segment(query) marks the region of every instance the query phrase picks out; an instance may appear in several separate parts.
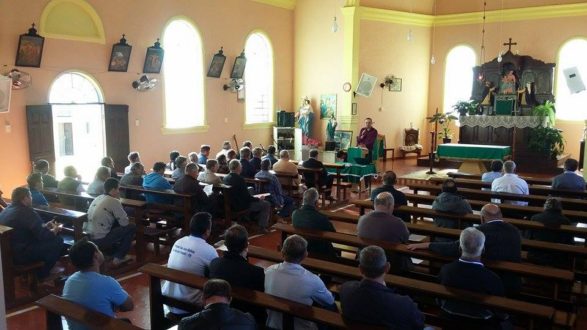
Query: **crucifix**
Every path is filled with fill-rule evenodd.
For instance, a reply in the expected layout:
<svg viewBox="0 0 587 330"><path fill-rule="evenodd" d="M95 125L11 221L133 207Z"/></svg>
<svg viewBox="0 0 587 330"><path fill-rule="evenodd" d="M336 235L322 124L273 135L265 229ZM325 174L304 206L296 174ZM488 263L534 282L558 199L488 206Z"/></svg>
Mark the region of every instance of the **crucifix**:
<svg viewBox="0 0 587 330"><path fill-rule="evenodd" d="M504 43L503 44L504 46L508 46L508 51L511 51L511 46L513 45L517 45L517 42L512 42L512 38L510 36L509 41L510 42Z"/></svg>

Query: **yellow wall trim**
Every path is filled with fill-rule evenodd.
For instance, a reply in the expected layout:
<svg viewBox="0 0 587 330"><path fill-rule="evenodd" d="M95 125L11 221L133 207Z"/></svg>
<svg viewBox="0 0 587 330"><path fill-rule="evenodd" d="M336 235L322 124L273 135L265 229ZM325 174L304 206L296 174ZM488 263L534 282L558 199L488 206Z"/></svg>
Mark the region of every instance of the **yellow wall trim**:
<svg viewBox="0 0 587 330"><path fill-rule="evenodd" d="M434 16L430 15L411 13L392 10L379 9L368 7L360 7L360 18L364 20L376 21L399 24L415 26L428 27L432 26L434 20Z"/></svg>
<svg viewBox="0 0 587 330"><path fill-rule="evenodd" d="M105 44L105 33L101 19L92 6L83 0L53 0L45 6L40 19L39 31L44 37L79 41L91 42Z"/></svg>
<svg viewBox="0 0 587 330"><path fill-rule="evenodd" d="M208 125L200 125L202 126L197 126L185 128L168 128L162 127L160 132L164 135L187 134L208 132L206 131L210 130Z"/></svg>
<svg viewBox="0 0 587 330"><path fill-rule="evenodd" d="M360 7L361 19L366 20L425 27L438 26L449 26L473 24L481 24L483 21L483 12L475 12L458 14L440 15L437 16L381 9L366 7ZM515 21L522 21L553 18L579 16L587 16L587 3L574 4L543 6L489 11L486 12L486 22L489 23Z"/></svg>
<svg viewBox="0 0 587 330"><path fill-rule="evenodd" d="M265 4L268 5L286 9L291 10L295 9L296 4L296 0L252 0L252 1Z"/></svg>

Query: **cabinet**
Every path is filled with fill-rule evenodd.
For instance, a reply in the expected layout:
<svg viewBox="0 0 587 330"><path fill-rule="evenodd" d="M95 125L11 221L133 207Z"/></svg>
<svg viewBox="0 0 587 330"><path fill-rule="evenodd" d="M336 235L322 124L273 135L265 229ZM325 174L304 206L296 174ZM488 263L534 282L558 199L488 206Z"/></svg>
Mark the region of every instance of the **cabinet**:
<svg viewBox="0 0 587 330"><path fill-rule="evenodd" d="M288 150L290 155L290 159L295 160L302 160L302 131L300 128L290 127L277 127L273 126L273 139L275 144L278 151L284 150Z"/></svg>

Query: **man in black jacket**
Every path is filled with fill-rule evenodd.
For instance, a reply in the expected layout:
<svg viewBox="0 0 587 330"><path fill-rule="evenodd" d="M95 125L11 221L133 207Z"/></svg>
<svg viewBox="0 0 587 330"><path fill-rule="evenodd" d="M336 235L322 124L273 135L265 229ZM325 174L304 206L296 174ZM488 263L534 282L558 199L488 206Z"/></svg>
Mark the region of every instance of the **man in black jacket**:
<svg viewBox="0 0 587 330"><path fill-rule="evenodd" d="M334 177L328 174L328 173L322 162L317 159L319 153L317 149L312 149L309 153L309 160L303 161L302 166L306 168L315 169L321 169L322 171L319 178L319 186L326 186L327 189L332 187ZM304 173L305 184L309 188L316 186L314 173Z"/></svg>
<svg viewBox="0 0 587 330"><path fill-rule="evenodd" d="M36 213L32 207L32 197L28 188L18 187L12 193L12 204L5 209L0 214L0 225L7 226L13 228L12 236L10 242L15 264L26 264L40 261L44 262L44 266L39 270L38 275L39 279L43 279L49 276L51 270L65 250L63 240L58 234L62 228L54 221L50 221L44 224L40 216Z"/></svg>
<svg viewBox="0 0 587 330"><path fill-rule="evenodd" d="M292 225L298 229L308 229L334 232L336 231L334 227L327 216L321 213L317 209L318 198L319 196L318 191L314 188L310 188L304 192L302 205L299 209L294 211L292 217ZM307 250L310 255L316 255L331 257L336 257L337 253L331 242L321 240L309 239Z"/></svg>
<svg viewBox="0 0 587 330"><path fill-rule="evenodd" d="M231 295L231 287L229 283L220 279L211 279L204 284L203 292L205 309L200 312L181 320L178 327L179 330L189 330L196 329L201 330L224 329L255 330L256 324L253 316L230 307Z"/></svg>
<svg viewBox="0 0 587 330"><path fill-rule="evenodd" d="M231 286L242 287L258 291L264 292L264 281L265 277L263 268L249 263L247 259L248 245L248 234L246 228L240 225L234 225L225 231L225 244L228 250L222 257L217 258L212 261L209 267L209 277L222 279L230 283ZM239 302L235 302L233 306L238 309L246 312L250 312L255 318L258 324L265 324L266 316L265 309L248 304Z"/></svg>
<svg viewBox="0 0 587 330"><path fill-rule="evenodd" d="M350 320L375 325L381 325L391 329L422 329L424 325L424 316L410 297L396 294L393 289L387 287L384 278L391 266L387 261L385 253L382 248L375 246L369 246L360 251L359 268L363 277L361 281L351 281L343 284L340 291L340 300L343 317Z"/></svg>
<svg viewBox="0 0 587 330"><path fill-rule="evenodd" d="M197 177L199 173L199 166L195 163L189 163L185 169L185 174L176 181L172 189L177 193L188 194L192 195L191 202L191 208L193 213L200 212L207 212L213 214L216 209L216 201L214 197L210 197L204 192L202 187L197 180ZM176 198L175 201L176 205L183 206L183 198Z"/></svg>
<svg viewBox="0 0 587 330"><path fill-rule="evenodd" d="M486 236L485 247L483 255L483 259L516 262L521 262L521 237L517 228L511 224L507 223L502 220L502 214L500 208L494 204L487 204L482 208L480 216L482 224L476 228ZM437 242L412 244L407 247L411 250L422 249L428 249L439 254L457 258L459 255L459 240L452 242ZM519 291L521 286L521 281L519 277L511 273L499 273L498 275L501 277L508 296L516 295Z"/></svg>
<svg viewBox="0 0 587 330"><path fill-rule="evenodd" d="M266 233L268 232L267 228L269 221L271 207L270 203L262 199L254 197L250 194L244 179L240 174L242 169L240 161L234 159L230 161L229 166L230 173L224 178L224 184L231 186L230 191L230 205L233 211L240 211L248 209L252 213L256 213L255 217L262 232Z"/></svg>
<svg viewBox="0 0 587 330"><path fill-rule="evenodd" d="M394 187L397 179L396 174L392 171L386 171L383 176L382 181L383 181L383 185L374 189L371 194L371 201L374 201L377 196L378 195L383 192L387 192L391 193L394 199L394 204L396 208L403 205L407 205L407 200L404 193L398 190ZM394 215L400 218L407 223L411 221L409 214L393 211Z"/></svg>

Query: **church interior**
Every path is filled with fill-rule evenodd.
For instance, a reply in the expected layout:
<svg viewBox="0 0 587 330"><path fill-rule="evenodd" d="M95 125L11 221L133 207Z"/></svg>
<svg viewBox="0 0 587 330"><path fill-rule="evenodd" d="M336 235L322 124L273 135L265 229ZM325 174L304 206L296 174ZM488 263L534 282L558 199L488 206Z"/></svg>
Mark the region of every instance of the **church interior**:
<svg viewBox="0 0 587 330"><path fill-rule="evenodd" d="M338 262L309 254L307 269L328 279L326 286L338 298L343 280L361 278L357 268L360 250L368 245L357 236L357 219L373 208L371 190L385 184L384 172L395 171L397 188L409 197L403 212L411 212L410 243L433 242L439 235L458 240L461 230L435 227L432 202L450 173L473 209L467 220L483 218L482 208L496 199L480 180L491 160L514 160L517 173L529 183L525 206L501 204L504 216L521 231L522 262L487 260L497 274L512 272L523 279L521 292L503 297L468 292L452 293L435 279L442 264L450 262L423 250L413 250L389 243L382 246L388 255L405 254L418 261L409 273L385 275L387 285L412 298L425 316L424 325L430 329L467 329L470 323L445 317L435 301L452 297L507 313L513 329L587 329L585 313L587 266L586 192L553 191L551 178L565 172L569 158L579 161L574 170L582 179L587 127L587 92L581 77L587 80L587 2L573 0L128 0L21 0L0 2L0 197L10 200L12 191L26 185L38 159L47 159L56 178L60 180L69 165L75 165L84 182L91 182L103 156L113 158L113 173L124 173L132 151L137 151L147 174L156 162L168 163L172 149L183 155L202 152L201 145L207 145L212 160L227 140L236 152L247 139L264 152L270 146L290 150L290 160L306 161L316 148L331 177L332 198L320 191L319 211L329 216L337 232L331 236L307 233L307 238L330 240L338 250ZM154 266L167 265L172 243L171 235L151 238L145 233L139 252L139 235L129 253L137 260L120 268L101 270L118 281L134 301L134 311L116 313L140 329L169 329L179 322L154 316L155 305L163 302L153 298L153 283L168 275ZM45 313L77 313L78 322L95 315L73 307L49 310L52 303L35 303L51 294L60 295L64 284L37 288L32 275L18 276L11 260L2 260L4 300L0 300L0 329L54 329ZM249 224L249 262L265 268L281 262L279 250L286 236L298 233L290 221L272 214L269 229ZM546 229L573 235L572 244L546 243L523 236L537 224L528 224L554 194L559 197L571 224ZM526 259L532 250L554 250L573 259L570 265L535 264ZM348 323L339 312L312 315L314 321L335 328L371 328L361 323ZM219 226L214 218L209 244L223 248L223 231L231 225L230 217ZM376 130L377 139L368 147L355 140L362 138L367 119ZM88 208L70 208L48 201L70 216L87 217ZM146 215L157 216L148 200L142 202L145 219L135 219L139 205L133 212L132 221L150 223ZM101 325L89 322L86 326L106 329L121 326L100 316ZM64 255L59 261L68 276L76 270ZM311 317L308 311L291 312L289 316ZM192 214L182 215L184 234ZM244 298L233 286L233 302ZM2 259L9 243L2 238ZM345 160L353 165L327 167ZM316 173L299 171L303 179ZM438 228L439 232L417 226Z"/></svg>

